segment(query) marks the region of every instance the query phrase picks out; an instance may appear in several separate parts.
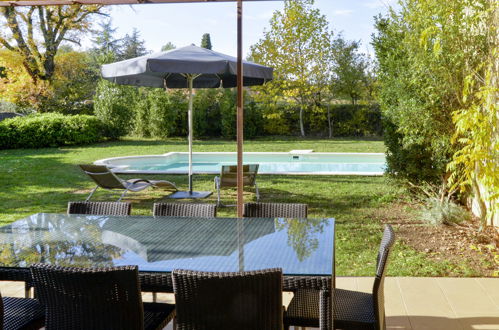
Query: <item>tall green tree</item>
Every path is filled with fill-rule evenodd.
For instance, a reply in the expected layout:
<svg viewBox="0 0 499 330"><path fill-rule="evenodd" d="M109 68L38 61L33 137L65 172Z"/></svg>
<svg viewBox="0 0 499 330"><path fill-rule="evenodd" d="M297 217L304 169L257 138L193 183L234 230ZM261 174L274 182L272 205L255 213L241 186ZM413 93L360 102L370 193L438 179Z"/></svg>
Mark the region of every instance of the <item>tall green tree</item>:
<svg viewBox="0 0 499 330"><path fill-rule="evenodd" d="M368 88L369 81L367 73L368 65L368 61L365 54L360 53L359 50L360 43L355 41L346 41L340 34L333 42L333 47L334 61L333 70L332 89L335 96L344 97L348 97L354 106L359 99L366 95Z"/></svg>
<svg viewBox="0 0 499 330"><path fill-rule="evenodd" d="M131 35L127 34L125 36L123 39L119 56L119 59L123 60L138 57L147 54L148 52L145 46L145 41L140 39L140 33L135 27Z"/></svg>
<svg viewBox="0 0 499 330"><path fill-rule="evenodd" d="M178 48L171 42L169 42L167 43L161 47L161 51L167 51Z"/></svg>
<svg viewBox="0 0 499 330"><path fill-rule="evenodd" d="M251 47L251 58L257 62L274 68L274 80L264 86L262 90L269 99L275 100L281 95L297 104L299 111L299 123L301 135L305 137L304 112L311 109L316 103L320 103L323 95L327 94L331 71L332 54L331 43L332 34L329 29L327 19L314 5L314 0L286 0L283 11L276 11L270 21L270 30L264 32L264 37L256 44Z"/></svg>
<svg viewBox="0 0 499 330"><path fill-rule="evenodd" d="M212 49L212 45L210 35L209 33L204 33L206 34L203 34L201 42L201 47L204 48L211 50Z"/></svg>
<svg viewBox="0 0 499 330"><path fill-rule="evenodd" d="M118 59L121 47L122 39L117 39L115 35L117 28L113 28L111 19L99 23L99 29L94 31L94 38L92 39L93 47L91 53L97 65L107 64L115 61Z"/></svg>

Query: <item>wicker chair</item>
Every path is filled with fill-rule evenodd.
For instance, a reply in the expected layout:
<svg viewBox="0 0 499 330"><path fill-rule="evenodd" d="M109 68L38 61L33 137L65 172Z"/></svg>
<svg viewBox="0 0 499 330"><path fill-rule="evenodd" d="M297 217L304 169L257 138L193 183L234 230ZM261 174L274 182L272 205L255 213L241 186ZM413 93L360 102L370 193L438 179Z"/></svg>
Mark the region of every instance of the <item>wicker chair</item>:
<svg viewBox="0 0 499 330"><path fill-rule="evenodd" d="M162 329L174 316L174 306L169 304L149 303L142 303L137 266L129 266L110 268L74 268L53 266L38 264L31 267L31 272L35 285L37 296L45 307L46 317L46 329L100 329L104 330L123 329Z"/></svg>
<svg viewBox="0 0 499 330"><path fill-rule="evenodd" d="M333 313L334 329L354 330L361 329L382 330L386 329L384 307L384 281L387 262L391 247L394 243L395 237L392 227L386 224L377 258L376 271L376 276L374 281L372 294L368 293L339 289L335 289L333 295L334 303ZM299 290L295 295L289 306L284 320L286 329L290 326L319 327L319 292L315 290Z"/></svg>
<svg viewBox="0 0 499 330"><path fill-rule="evenodd" d="M276 217L293 218L307 218L307 208L308 208L306 204L290 203L244 203L243 216L246 217L265 217L272 218Z"/></svg>
<svg viewBox="0 0 499 330"><path fill-rule="evenodd" d="M67 214L76 214L99 215L107 215L126 216L131 214L131 204L127 202L68 202Z"/></svg>
<svg viewBox="0 0 499 330"><path fill-rule="evenodd" d="M190 203L155 203L153 207L153 216L166 216L189 217L216 217L216 212L217 210L216 205L212 204Z"/></svg>
<svg viewBox="0 0 499 330"><path fill-rule="evenodd" d="M184 270L174 270L172 275L176 304L176 319L177 329L186 330L190 329L249 330L281 330L283 325L282 288L282 271L278 269L267 269L258 271L231 273L200 272Z"/></svg>
<svg viewBox="0 0 499 330"><path fill-rule="evenodd" d="M43 306L35 299L8 297L2 297L0 294L0 325L3 325L3 330L16 330L21 329L26 330L35 329L39 329L44 326L45 320L45 316Z"/></svg>

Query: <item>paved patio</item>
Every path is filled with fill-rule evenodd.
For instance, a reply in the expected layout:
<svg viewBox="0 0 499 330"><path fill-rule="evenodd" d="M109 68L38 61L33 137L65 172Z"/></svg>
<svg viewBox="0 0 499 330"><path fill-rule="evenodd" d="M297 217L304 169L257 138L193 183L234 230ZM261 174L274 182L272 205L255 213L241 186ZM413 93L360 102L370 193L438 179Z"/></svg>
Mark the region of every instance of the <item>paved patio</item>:
<svg viewBox="0 0 499 330"><path fill-rule="evenodd" d="M391 277L386 279L385 290L387 325L387 329L398 330L420 330L424 329L433 330L466 330L470 329L491 330L499 330L499 278L426 278L404 277ZM340 288L370 292L373 278L364 277L337 277L337 285ZM18 282L0 282L0 290L3 296L17 296L22 297L24 293L23 284ZM159 294L159 301L169 298L165 295ZM146 294L144 300L150 300L150 294ZM166 329L172 329L170 324Z"/></svg>

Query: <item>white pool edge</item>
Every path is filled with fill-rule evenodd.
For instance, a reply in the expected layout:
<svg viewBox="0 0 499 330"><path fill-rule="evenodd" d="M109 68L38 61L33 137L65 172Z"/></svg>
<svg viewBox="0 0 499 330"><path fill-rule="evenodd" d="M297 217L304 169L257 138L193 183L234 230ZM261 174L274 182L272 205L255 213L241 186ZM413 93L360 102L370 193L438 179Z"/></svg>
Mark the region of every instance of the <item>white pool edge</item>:
<svg viewBox="0 0 499 330"><path fill-rule="evenodd" d="M121 174L134 174L157 175L185 175L186 171L167 171L169 172L150 170L130 170L120 171L119 166L113 166L108 164L108 162L118 159L130 159L148 157L159 157L172 156L178 154L188 154L188 152L168 152L168 153L157 155L142 155L128 156L114 157L97 160L92 164L99 165L104 165L109 167L114 173ZM380 176L384 175L384 172L304 172L287 172L283 171L277 172L271 172L259 171L258 174L269 175L320 175L338 175L375 176ZM313 152L306 155L371 155L375 156L386 155L383 153L379 153L337 152ZM267 154L290 155L290 152L245 152L246 155L262 155ZM236 152L193 152L193 155L199 154L200 155L206 154L227 155L236 154ZM208 174L212 175L221 173L218 171L198 171L193 174Z"/></svg>

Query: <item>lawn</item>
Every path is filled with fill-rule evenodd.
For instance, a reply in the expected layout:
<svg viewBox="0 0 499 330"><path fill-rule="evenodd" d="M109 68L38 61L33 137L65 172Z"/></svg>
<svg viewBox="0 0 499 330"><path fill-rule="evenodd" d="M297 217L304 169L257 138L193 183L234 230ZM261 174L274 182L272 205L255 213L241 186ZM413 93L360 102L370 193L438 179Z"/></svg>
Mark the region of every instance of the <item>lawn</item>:
<svg viewBox="0 0 499 330"><path fill-rule="evenodd" d="M309 218L332 217L337 219L336 251L337 275L369 276L373 274L377 249L383 228L382 222L387 220L379 216L381 210L389 214L395 204L400 205L400 200L405 200L404 193L385 177L341 176L271 176L261 175L258 179L262 202L300 202L309 204ZM89 163L102 158L131 155L158 154L174 151L187 151L186 139L169 139L165 141L139 139L126 139L121 141L78 147L6 150L0 151L0 221L2 225L37 212L64 212L68 201L84 200L94 185L76 165L80 163ZM245 142L245 151L288 151L294 149L312 149L319 152L385 152L383 142L379 140L335 139L328 140L322 139L277 138L273 139L259 139ZM468 267L465 261L456 264L443 260L432 260L398 240L393 253L388 273L393 276L416 276L481 275ZM125 199L131 202L133 214L151 215L152 203L165 199L163 191L150 189L139 193L130 193ZM194 142L194 151L235 151L235 141L205 140ZM199 175L193 180L197 190L213 190L213 175ZM116 200L120 193L99 190L91 200L103 201ZM150 176L149 178L167 179L176 183L182 189L187 188L187 176ZM224 202L234 203L236 191L223 191ZM218 212L219 216L235 217L235 208L223 208ZM244 195L249 202L255 198L251 190ZM216 202L214 195L205 202Z"/></svg>

